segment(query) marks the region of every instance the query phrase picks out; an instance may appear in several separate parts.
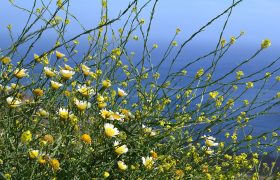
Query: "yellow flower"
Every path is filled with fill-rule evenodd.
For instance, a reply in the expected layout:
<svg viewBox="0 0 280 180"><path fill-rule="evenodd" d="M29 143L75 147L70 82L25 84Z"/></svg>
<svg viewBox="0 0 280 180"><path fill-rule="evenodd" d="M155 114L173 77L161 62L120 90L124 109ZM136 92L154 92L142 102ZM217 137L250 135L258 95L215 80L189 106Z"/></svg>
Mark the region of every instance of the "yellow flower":
<svg viewBox="0 0 280 180"><path fill-rule="evenodd" d="M12 176L10 174L6 173L4 175L4 179L7 180L11 180L12 178Z"/></svg>
<svg viewBox="0 0 280 180"><path fill-rule="evenodd" d="M34 55L34 59L36 62L40 62L41 60L39 55L35 54Z"/></svg>
<svg viewBox="0 0 280 180"><path fill-rule="evenodd" d="M98 102L98 108L101 109L107 106L107 103L103 102Z"/></svg>
<svg viewBox="0 0 280 180"><path fill-rule="evenodd" d="M3 57L2 56L1 61L3 64L7 64L11 62L11 59L8 57Z"/></svg>
<svg viewBox="0 0 280 180"><path fill-rule="evenodd" d="M102 81L102 86L105 88L107 88L111 86L111 81L109 80L106 80Z"/></svg>
<svg viewBox="0 0 280 180"><path fill-rule="evenodd" d="M184 171L180 169L175 171L176 175L180 178L183 178L184 176Z"/></svg>
<svg viewBox="0 0 280 180"><path fill-rule="evenodd" d="M32 139L32 134L29 130L24 132L23 132L21 136L21 140L23 143L27 143L31 141Z"/></svg>
<svg viewBox="0 0 280 180"><path fill-rule="evenodd" d="M67 109L61 108L59 110L59 115L61 119L66 120L67 119L69 115L69 111Z"/></svg>
<svg viewBox="0 0 280 180"><path fill-rule="evenodd" d="M221 39L221 46L223 49L224 45L225 47L226 41L225 39Z"/></svg>
<svg viewBox="0 0 280 180"><path fill-rule="evenodd" d="M237 71L236 74L236 79L238 79L239 80L243 75L244 77L244 75L243 71Z"/></svg>
<svg viewBox="0 0 280 180"><path fill-rule="evenodd" d="M45 164L47 161L46 162L47 156L45 155L40 155L38 158L38 163L41 164Z"/></svg>
<svg viewBox="0 0 280 180"><path fill-rule="evenodd" d="M118 129L114 127L114 125L107 123L105 123L104 127L105 131L105 135L108 137L114 137L118 135L119 134L119 130Z"/></svg>
<svg viewBox="0 0 280 180"><path fill-rule="evenodd" d="M118 161L117 164L118 164L118 168L123 171L127 169L127 165L122 161Z"/></svg>
<svg viewBox="0 0 280 180"><path fill-rule="evenodd" d="M216 99L217 95L218 97L219 92L215 91L211 92L210 91L209 95L212 99Z"/></svg>
<svg viewBox="0 0 280 180"><path fill-rule="evenodd" d="M38 88L33 90L33 94L37 96L43 96L44 92L42 89Z"/></svg>
<svg viewBox="0 0 280 180"><path fill-rule="evenodd" d="M20 101L22 100L12 97L8 97L6 100L9 106L13 108L20 106L22 102Z"/></svg>
<svg viewBox="0 0 280 180"><path fill-rule="evenodd" d="M39 115L43 117L45 117L49 115L49 113L45 110L41 108L38 110Z"/></svg>
<svg viewBox="0 0 280 180"><path fill-rule="evenodd" d="M210 147L213 146L217 146L219 144L214 142L214 141L208 139L207 138L205 142L206 144L206 145Z"/></svg>
<svg viewBox="0 0 280 180"><path fill-rule="evenodd" d="M115 153L118 155L120 155L128 152L128 150L127 145L125 145L119 146L119 142L117 141L115 141L114 144L115 149Z"/></svg>
<svg viewBox="0 0 280 180"><path fill-rule="evenodd" d="M253 88L254 86L253 82L247 82L246 84L246 88L249 89L249 88Z"/></svg>
<svg viewBox="0 0 280 180"><path fill-rule="evenodd" d="M214 153L214 152L209 146L205 152L207 155L210 155Z"/></svg>
<svg viewBox="0 0 280 180"><path fill-rule="evenodd" d="M118 89L118 93L117 91L118 95L118 96L123 97L123 96L127 96L127 93L123 90L119 88Z"/></svg>
<svg viewBox="0 0 280 180"><path fill-rule="evenodd" d="M153 44L153 48L156 49L158 48L158 44Z"/></svg>
<svg viewBox="0 0 280 180"><path fill-rule="evenodd" d="M263 40L261 44L261 48L263 49L267 48L271 46L271 41L268 39L264 39L266 40Z"/></svg>
<svg viewBox="0 0 280 180"><path fill-rule="evenodd" d="M55 90L56 90L62 86L64 85L58 82L52 81L51 79L50 83L51 81L51 88Z"/></svg>
<svg viewBox="0 0 280 180"><path fill-rule="evenodd" d="M198 70L195 76L195 78L200 78L204 73L204 69L202 68Z"/></svg>
<svg viewBox="0 0 280 180"><path fill-rule="evenodd" d="M156 159L158 156L158 155L155 151L151 151L150 153L152 157L152 158Z"/></svg>
<svg viewBox="0 0 280 180"><path fill-rule="evenodd" d="M131 112L129 110L125 109L122 109L120 110L123 115L124 115L126 120L130 120L128 119L133 117L133 116Z"/></svg>
<svg viewBox="0 0 280 180"><path fill-rule="evenodd" d="M69 97L71 94L71 92L67 90L65 90L64 93L65 96Z"/></svg>
<svg viewBox="0 0 280 180"><path fill-rule="evenodd" d="M105 100L106 99L102 96L98 94L96 99L98 103L99 102L104 102Z"/></svg>
<svg viewBox="0 0 280 180"><path fill-rule="evenodd" d="M109 172L105 171L103 175L104 178L106 178L110 176Z"/></svg>
<svg viewBox="0 0 280 180"><path fill-rule="evenodd" d="M230 40L230 44L234 44L236 40L236 39L233 35Z"/></svg>
<svg viewBox="0 0 280 180"><path fill-rule="evenodd" d="M27 70L25 69L18 69L18 68L14 71L14 75L19 79L24 77L28 75L27 72Z"/></svg>
<svg viewBox="0 0 280 180"><path fill-rule="evenodd" d="M71 115L70 113L69 118L71 125L76 125L78 121L78 117L76 115L72 114Z"/></svg>
<svg viewBox="0 0 280 180"><path fill-rule="evenodd" d="M34 159L38 157L39 155L39 151L37 150L30 150L29 153L29 157L32 159Z"/></svg>
<svg viewBox="0 0 280 180"><path fill-rule="evenodd" d="M54 141L54 139L52 135L48 134L47 134L43 137L44 141L45 141L50 144L52 144Z"/></svg>
<svg viewBox="0 0 280 180"><path fill-rule="evenodd" d="M54 158L55 159L51 159L50 162L49 161L51 167L56 171L60 169L60 164L58 160Z"/></svg>
<svg viewBox="0 0 280 180"><path fill-rule="evenodd" d="M75 100L75 104L77 108L81 111L87 110L86 109L91 107L91 103L86 101L83 101Z"/></svg>
<svg viewBox="0 0 280 180"><path fill-rule="evenodd" d="M178 46L178 45L177 41L172 41L172 46Z"/></svg>
<svg viewBox="0 0 280 180"><path fill-rule="evenodd" d="M115 56L120 56L122 52L120 48L116 48L112 50L112 54Z"/></svg>
<svg viewBox="0 0 280 180"><path fill-rule="evenodd" d="M146 23L145 22L145 20L144 19L140 19L139 23L142 24Z"/></svg>
<svg viewBox="0 0 280 180"><path fill-rule="evenodd" d="M20 88L20 85L19 84L11 83L11 87L12 89L16 89Z"/></svg>
<svg viewBox="0 0 280 180"><path fill-rule="evenodd" d="M93 90L92 88L85 86L87 85L80 86L79 84L78 87L77 91L84 96L90 96L95 94L94 88Z"/></svg>
<svg viewBox="0 0 280 180"><path fill-rule="evenodd" d="M55 51L55 52L57 59L61 59L61 58L65 57L65 54L62 53L58 51Z"/></svg>
<svg viewBox="0 0 280 180"><path fill-rule="evenodd" d="M122 122L125 116L121 114L120 114L117 112L112 112L109 116L108 120L109 119L110 120L114 120L121 121Z"/></svg>
<svg viewBox="0 0 280 180"><path fill-rule="evenodd" d="M72 67L66 64L64 64L64 68L63 69L71 71L74 69Z"/></svg>
<svg viewBox="0 0 280 180"><path fill-rule="evenodd" d="M44 72L46 76L50 78L50 77L54 77L56 75L54 71L53 71L49 68L48 67L44 67Z"/></svg>
<svg viewBox="0 0 280 180"><path fill-rule="evenodd" d="M101 111L100 109L100 114L102 118L106 119L110 117L110 115L114 112L110 111L106 110L107 109L102 109Z"/></svg>
<svg viewBox="0 0 280 180"><path fill-rule="evenodd" d="M89 67L83 64L82 63L81 67L84 75L87 76L91 74L93 72L91 72Z"/></svg>
<svg viewBox="0 0 280 180"><path fill-rule="evenodd" d="M92 139L91 138L88 134L83 134L80 139L85 143L87 144L91 144Z"/></svg>
<svg viewBox="0 0 280 180"><path fill-rule="evenodd" d="M153 158L151 157L145 157L147 158L143 157L142 158L142 162L144 166L148 169L151 169L154 163Z"/></svg>
<svg viewBox="0 0 280 180"><path fill-rule="evenodd" d="M76 73L74 71L62 69L61 71L60 69L60 74L61 74L63 78L67 80L72 78L72 76Z"/></svg>

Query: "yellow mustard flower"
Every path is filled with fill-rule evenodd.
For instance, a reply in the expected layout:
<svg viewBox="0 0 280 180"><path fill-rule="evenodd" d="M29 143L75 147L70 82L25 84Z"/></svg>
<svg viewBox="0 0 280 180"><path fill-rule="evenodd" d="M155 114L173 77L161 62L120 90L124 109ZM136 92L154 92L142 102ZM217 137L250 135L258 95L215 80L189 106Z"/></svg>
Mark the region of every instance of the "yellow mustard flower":
<svg viewBox="0 0 280 180"><path fill-rule="evenodd" d="M261 44L261 48L263 49L267 48L271 46L271 41L268 39L264 39L266 40L263 40Z"/></svg>
<svg viewBox="0 0 280 180"><path fill-rule="evenodd" d="M221 46L223 49L224 45L225 47L226 41L225 39L221 39Z"/></svg>
<svg viewBox="0 0 280 180"><path fill-rule="evenodd" d="M254 86L253 82L247 82L246 84L246 88L249 89L249 88L253 88Z"/></svg>
<svg viewBox="0 0 280 180"><path fill-rule="evenodd" d="M24 132L23 132L21 136L21 140L23 143L27 143L31 141L32 139L32 133L28 130Z"/></svg>
<svg viewBox="0 0 280 180"><path fill-rule="evenodd" d="M195 76L195 78L200 78L204 73L204 69L202 68L198 70Z"/></svg>
<svg viewBox="0 0 280 180"><path fill-rule="evenodd" d="M210 91L209 95L212 99L216 99L216 98L219 94L219 92L215 91L211 92Z"/></svg>

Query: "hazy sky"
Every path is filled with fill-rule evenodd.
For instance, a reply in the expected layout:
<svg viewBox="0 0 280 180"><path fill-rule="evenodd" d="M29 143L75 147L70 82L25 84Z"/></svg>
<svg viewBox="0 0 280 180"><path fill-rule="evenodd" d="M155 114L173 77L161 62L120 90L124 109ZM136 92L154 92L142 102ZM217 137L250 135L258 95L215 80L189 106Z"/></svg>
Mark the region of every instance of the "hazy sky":
<svg viewBox="0 0 280 180"><path fill-rule="evenodd" d="M193 32L206 23L212 18L220 13L231 4L232 0L159 0L156 13L155 15L151 38L155 40L168 40L174 33L176 26L183 30L179 38L181 39L190 36ZM233 10L233 14L230 19L227 30L225 32L225 37L229 38L232 35L238 35L242 30L247 34L243 39L244 42L249 43L259 43L262 39L269 38L275 46L279 44L280 46L280 21L280 0L245 0ZM91 27L96 24L99 16L100 0L72 0L71 10L86 27ZM0 0L0 35L3 37L6 32L5 26L12 23L15 30L19 30L22 26L27 18L26 14L11 7L7 0ZM208 41L216 40L224 19L224 18L215 23L202 34L197 40ZM113 18L113 14L117 14L121 9L125 8L129 0L109 0L110 13ZM28 0L16 0L14 1L26 7L31 7L34 1ZM150 11L149 7L141 16L144 18L148 18ZM74 34L80 31L73 26L72 32ZM143 0L139 2L147 2Z"/></svg>

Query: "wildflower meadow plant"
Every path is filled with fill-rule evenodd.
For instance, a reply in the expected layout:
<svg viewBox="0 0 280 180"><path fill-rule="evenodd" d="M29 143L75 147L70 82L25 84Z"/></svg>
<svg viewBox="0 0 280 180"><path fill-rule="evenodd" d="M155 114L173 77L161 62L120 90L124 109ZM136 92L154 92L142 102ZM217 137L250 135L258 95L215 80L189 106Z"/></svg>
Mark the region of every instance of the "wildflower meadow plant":
<svg viewBox="0 0 280 180"><path fill-rule="evenodd" d="M7 37L10 37L11 45L0 48L0 177L8 179L156 179L257 179L261 177L280 178L278 157L280 152L279 135L279 127L260 134L255 133L253 123L268 114L279 114L280 95L279 88L279 57L264 66L251 72L246 72L246 66L273 44L268 39L264 39L253 54L240 63L228 69L222 74L217 73L218 64L222 64L225 56L238 42L244 35L243 31L234 36L223 37L233 8L243 1L235 1L226 9L188 37L182 42L176 39L182 30L177 28L161 58L156 60L150 56L160 48L161 44L150 45L150 33L159 0L142 1L132 0L114 18L108 13L111 8L106 0L100 0L100 18L98 23L91 27L84 26L71 10L71 0L57 0L35 1L31 8L24 7L16 0L9 0L10 5L14 7L15 13L22 11L27 14L27 20L21 31L15 32L12 25L7 26ZM222 29L216 46L208 53L196 58L180 62L180 68L175 68L175 64L186 46L221 17L227 17ZM48 39L44 50L37 50L38 45L48 33L55 34L55 40ZM70 31L73 24L80 26L80 33ZM141 48L131 50L130 42L137 42ZM149 18L143 19L143 12L146 8L150 11ZM268 89L279 90L273 94ZM253 97L247 95L254 90Z"/></svg>

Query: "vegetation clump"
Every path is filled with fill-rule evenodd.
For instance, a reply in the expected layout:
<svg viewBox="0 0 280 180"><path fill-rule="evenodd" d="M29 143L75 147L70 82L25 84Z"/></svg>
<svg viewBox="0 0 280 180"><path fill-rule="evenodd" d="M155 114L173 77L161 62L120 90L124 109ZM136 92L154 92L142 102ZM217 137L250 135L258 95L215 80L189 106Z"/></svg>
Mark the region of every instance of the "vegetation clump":
<svg viewBox="0 0 280 180"><path fill-rule="evenodd" d="M279 142L279 128L256 135L252 124L257 118L273 113L280 102L280 91L273 94L265 90L279 87L280 82L278 62L279 58L251 73L246 72L245 67L272 44L268 38L260 42L259 49L247 59L221 75L217 74L217 67L225 55L238 41L244 33L224 39L222 37L233 8L243 0L233 2L231 6L181 43L175 40L182 30L177 27L162 58L156 61L151 56L161 45L154 44L150 47L149 36L158 0L141 1L133 0L115 17L109 17L109 2L102 0L100 6L101 18L96 26L87 30L70 11L71 0L51 1L34 1L34 6L30 9L19 5L14 1L9 1L12 6L28 14L28 20L20 34L14 35L12 25L8 25L8 33L11 40L11 45L0 50L0 175L6 179L163 179L258 179L262 176L276 178L280 177L277 161L280 149ZM180 69L174 67L184 47L215 21L223 16L227 16L216 47L209 53L197 58L180 63ZM35 48L45 34L56 33L56 38L52 45L40 52ZM75 22L79 24L82 32L70 37L67 33ZM150 19L142 19L143 10L147 8L151 10ZM140 48L131 53L131 42L138 42ZM198 67L196 65L210 60L211 64ZM247 95L255 90L253 98ZM168 62L168 67L163 66ZM269 156L271 161L266 161Z"/></svg>

